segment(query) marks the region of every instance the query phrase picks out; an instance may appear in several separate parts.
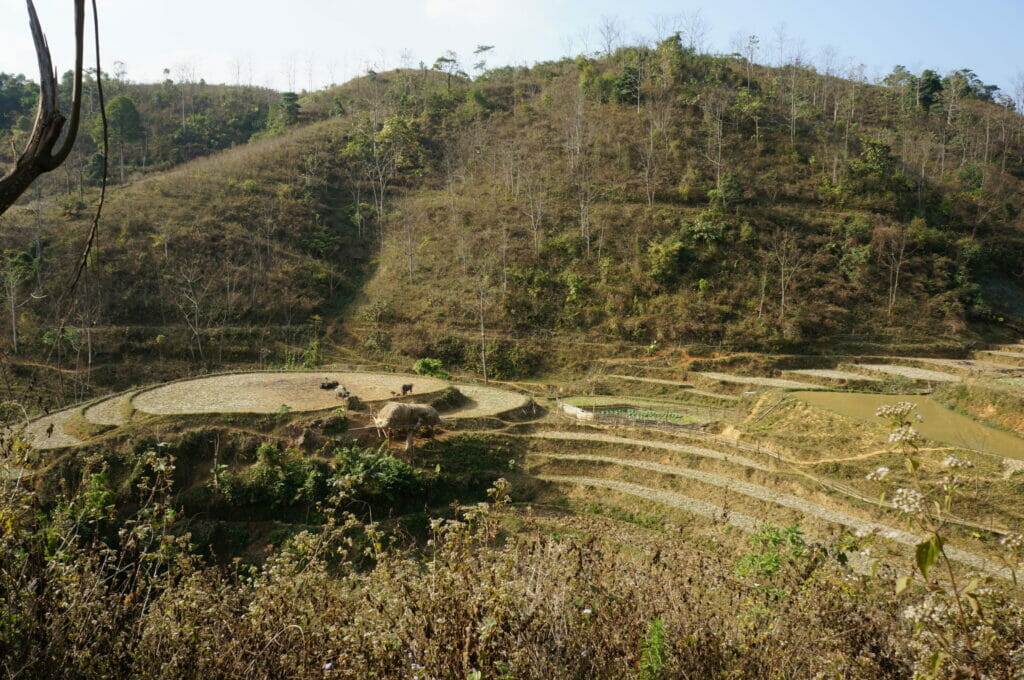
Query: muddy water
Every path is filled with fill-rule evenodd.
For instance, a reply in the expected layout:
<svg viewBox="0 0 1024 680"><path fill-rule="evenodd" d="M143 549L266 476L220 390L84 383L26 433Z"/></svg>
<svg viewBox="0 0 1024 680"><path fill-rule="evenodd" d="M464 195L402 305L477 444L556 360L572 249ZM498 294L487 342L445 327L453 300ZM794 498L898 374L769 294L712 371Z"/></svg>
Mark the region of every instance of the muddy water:
<svg viewBox="0 0 1024 680"><path fill-rule="evenodd" d="M924 422L915 422L914 427L925 437L933 441L1008 458L1024 460L1024 439L1009 433L986 426L972 419L947 409L928 397L918 396L863 394L832 392L794 392L795 396L811 404L854 418L875 422L882 422L874 414L879 406L909 400L917 405L916 411L923 416Z"/></svg>

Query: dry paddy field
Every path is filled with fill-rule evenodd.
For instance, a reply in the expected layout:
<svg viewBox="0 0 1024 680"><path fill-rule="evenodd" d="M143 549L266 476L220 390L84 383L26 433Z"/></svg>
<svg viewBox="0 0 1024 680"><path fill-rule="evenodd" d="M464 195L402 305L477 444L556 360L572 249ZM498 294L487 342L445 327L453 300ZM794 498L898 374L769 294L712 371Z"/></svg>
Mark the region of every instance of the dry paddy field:
<svg viewBox="0 0 1024 680"><path fill-rule="evenodd" d="M79 407L74 407L48 415L34 421L26 427L25 434L35 449L52 449L71 446L81 443L81 440L66 433L64 429L64 424L79 411Z"/></svg>
<svg viewBox="0 0 1024 680"><path fill-rule="evenodd" d="M115 395L86 407L83 413L84 417L91 422L102 425L112 425L117 426L126 424L132 411L131 401L134 391Z"/></svg>
<svg viewBox="0 0 1024 680"><path fill-rule="evenodd" d="M338 381L353 394L365 402L380 401L401 393L402 384L414 384L414 393L428 393L440 391L447 387L446 382L432 378L399 374L299 372L268 372L224 375L172 383L137 393L132 400L132 407L142 412L161 415L207 413L275 413L285 406L294 411L310 411L331 408L340 404L333 390L319 390L320 382L325 378Z"/></svg>
<svg viewBox="0 0 1024 680"><path fill-rule="evenodd" d="M175 415L229 413L275 413L285 407L292 412L315 411L339 406L340 402L334 391L319 389L323 378L337 381L365 402L380 402L401 394L402 384L413 384L413 394L434 394L450 386L446 381L398 373L322 372L263 372L230 374L183 380L133 392L120 393L87 405L81 412L85 419L98 425L119 426L127 424L133 412L154 415ZM458 389L468 398L466 404L445 414L449 418L466 418L495 416L524 406L530 402L526 395L497 388L474 385L457 385ZM64 427L83 407L77 406L37 419L27 426L26 435L36 449L55 449L81 444L82 440L68 433Z"/></svg>
<svg viewBox="0 0 1024 680"><path fill-rule="evenodd" d="M936 382L961 382L961 377L957 375L909 366L890 364L855 364L856 368L875 373L880 373L907 378L913 380Z"/></svg>
<svg viewBox="0 0 1024 680"><path fill-rule="evenodd" d="M456 389L468 398L468 402L461 407L443 414L446 417L464 418L493 416L525 406L529 402L529 398L525 395L500 389L476 385L454 385Z"/></svg>
<svg viewBox="0 0 1024 680"><path fill-rule="evenodd" d="M820 389L820 386L808 383L782 379L751 376L744 376L706 371L704 372L694 372L693 375L717 382L750 385L788 390L808 390Z"/></svg>
<svg viewBox="0 0 1024 680"><path fill-rule="evenodd" d="M881 382L880 378L834 369L793 369L785 372L791 374L799 376L808 376L814 378L822 378L841 382L845 381L852 382Z"/></svg>

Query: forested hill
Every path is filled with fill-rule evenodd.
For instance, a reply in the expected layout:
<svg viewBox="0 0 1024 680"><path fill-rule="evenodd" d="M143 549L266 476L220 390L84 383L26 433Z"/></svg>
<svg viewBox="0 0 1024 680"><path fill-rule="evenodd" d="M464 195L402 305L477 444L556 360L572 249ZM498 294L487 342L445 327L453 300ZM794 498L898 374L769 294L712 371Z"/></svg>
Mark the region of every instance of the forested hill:
<svg viewBox="0 0 1024 680"><path fill-rule="evenodd" d="M485 329L506 376L528 372L543 363L539 333L649 344L706 343L738 347L826 349L840 342L969 342L1019 329L1024 313L1024 118L971 72L912 74L898 66L880 85L796 65L770 69L739 58L693 54L672 37L651 48L622 48L607 56L492 70L471 81L445 61L450 73L422 70L377 73L298 99L254 90L246 110L263 121L237 123L248 132L202 149L203 153L257 136L254 141L172 170L127 181L109 196L100 242L74 322L80 330L132 326L132 352L164 353L203 364L254 359L245 335L276 327L313 329L307 339L356 343L360 352L442 357L447 364L472 367L477 359L464 336ZM8 270L32 270L13 287L24 352L44 351L55 313L51 308L80 244L87 217L59 197L66 188L50 180L51 199L4 216ZM163 115L181 126L182 94L167 84ZM242 91L212 89L226 98L201 115L220 120ZM176 146L159 155L168 165L195 155ZM113 358L109 336L88 351ZM281 346L258 345L279 361ZM156 341L177 332L181 346ZM48 296L21 304L32 289Z"/></svg>
<svg viewBox="0 0 1024 680"><path fill-rule="evenodd" d="M274 132L290 122L285 111L287 100L279 93L263 87L210 85L192 73L179 73L176 80L169 77L161 84L139 84L105 74L103 84L111 135L111 165L118 181L126 174L164 170L186 161L250 141L253 137ZM99 113L99 91L93 73L83 76L83 109L85 122L73 153L62 172L64 193L76 193L82 184L96 183L102 173L102 132ZM38 86L23 76L0 72L0 161L7 165L13 162L13 149L20 149L32 126L38 98ZM64 109L68 110L73 81L71 71L63 75L60 91Z"/></svg>

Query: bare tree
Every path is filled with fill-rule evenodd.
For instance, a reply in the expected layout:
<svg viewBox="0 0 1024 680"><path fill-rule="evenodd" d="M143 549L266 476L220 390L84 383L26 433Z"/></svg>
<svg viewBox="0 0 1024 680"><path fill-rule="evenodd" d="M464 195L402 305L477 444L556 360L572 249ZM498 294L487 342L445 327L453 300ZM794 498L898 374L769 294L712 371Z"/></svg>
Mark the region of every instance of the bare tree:
<svg viewBox="0 0 1024 680"><path fill-rule="evenodd" d="M10 317L12 346L15 354L19 348L18 323L18 309L37 297L35 292L21 300L21 290L25 283L34 278L35 262L28 253L20 252L5 252L0 263L0 292L6 301Z"/></svg>
<svg viewBox="0 0 1024 680"><path fill-rule="evenodd" d="M295 53L290 53L286 58L282 64L282 72L284 76L288 92L296 92L295 88L297 80L297 73L298 69L297 62L297 57Z"/></svg>
<svg viewBox="0 0 1024 680"><path fill-rule="evenodd" d="M523 182L522 205L521 209L529 221L535 253L539 253L546 215L548 197L547 193L549 180L544 173L544 164L542 160L527 167L525 179Z"/></svg>
<svg viewBox="0 0 1024 680"><path fill-rule="evenodd" d="M307 80L307 92L313 93L314 89L314 85L316 68L316 53L312 51L306 54L304 62L305 63Z"/></svg>
<svg viewBox="0 0 1024 680"><path fill-rule="evenodd" d="M715 171L716 188L721 194L724 165L723 151L725 143L725 116L731 104L731 93L721 88L710 88L700 95L699 103L704 116L704 121L708 134L707 143L704 155Z"/></svg>
<svg viewBox="0 0 1024 680"><path fill-rule="evenodd" d="M28 188L38 177L59 167L71 152L75 142L79 126L82 95L82 76L85 0L75 0L74 7L76 46L76 57L70 121L58 110L58 92L56 76L49 50L32 0L27 0L28 13L40 71L40 101L34 125L25 148L12 169L0 179L0 214L4 213ZM68 125L65 131L65 121Z"/></svg>
<svg viewBox="0 0 1024 680"><path fill-rule="evenodd" d="M214 313L212 305L213 279L208 273L208 269L212 268L209 263L196 258L185 261L177 270L174 282L177 294L175 302L196 343L200 360L205 363L205 355L203 342L213 321Z"/></svg>
<svg viewBox="0 0 1024 680"><path fill-rule="evenodd" d="M760 38L755 34L751 34L747 38L742 48L742 52L745 62L745 78L746 88L750 87L752 76L752 69L756 61L759 51Z"/></svg>
<svg viewBox="0 0 1024 680"><path fill-rule="evenodd" d="M574 186L579 209L578 213L581 237L584 241L588 258L590 254L591 242L591 215L593 204L597 200L599 192L594 180L594 165L592 157L592 132L586 116L585 101L581 88L573 88L568 104L570 110L567 129L565 146L569 175Z"/></svg>
<svg viewBox="0 0 1024 680"><path fill-rule="evenodd" d="M648 205L653 206L657 191L659 163L661 155L661 149L669 119L669 109L658 102L653 102L646 108L646 114L642 122L643 137L636 144L640 166L641 178L643 182Z"/></svg>
<svg viewBox="0 0 1024 680"><path fill-rule="evenodd" d="M622 38L622 24L618 17L611 15L603 15L600 20L598 30L601 40L603 49L605 56L611 56L620 45Z"/></svg>
<svg viewBox="0 0 1024 680"><path fill-rule="evenodd" d="M701 9L682 14L680 18L681 32L681 36L684 45L695 54L703 54L707 45L707 35L709 31L709 26L704 18Z"/></svg>
<svg viewBox="0 0 1024 680"><path fill-rule="evenodd" d="M887 316L891 317L896 300L902 271L908 258L913 250L913 242L911 230L906 224L900 223L890 224L880 223L875 226L872 236L872 245L881 266L888 272Z"/></svg>
<svg viewBox="0 0 1024 680"><path fill-rule="evenodd" d="M396 235L398 244L405 256L408 281L411 285L414 281L416 264L415 257L423 242L420 236L420 222L425 218L416 208L414 202L408 201L403 205L401 210L397 211L396 216L400 227Z"/></svg>
<svg viewBox="0 0 1024 680"><path fill-rule="evenodd" d="M194 99L194 95L195 85L198 79L198 70L194 63L190 59L175 65L174 70L178 82L180 101L181 125L184 131L186 123L186 93L189 103L189 110L190 114L195 114Z"/></svg>
<svg viewBox="0 0 1024 680"><path fill-rule="evenodd" d="M770 254L777 267L779 292L779 304L778 321L780 325L784 323L786 308L794 279L809 261L809 255L801 248L795 233L789 228L777 228L769 238Z"/></svg>

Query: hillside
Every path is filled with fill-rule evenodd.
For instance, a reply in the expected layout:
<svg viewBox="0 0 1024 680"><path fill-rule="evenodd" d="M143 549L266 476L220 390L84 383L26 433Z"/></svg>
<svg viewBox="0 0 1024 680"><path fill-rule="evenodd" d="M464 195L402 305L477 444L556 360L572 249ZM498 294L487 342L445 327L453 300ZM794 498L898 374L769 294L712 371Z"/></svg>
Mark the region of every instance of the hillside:
<svg viewBox="0 0 1024 680"><path fill-rule="evenodd" d="M365 355L394 360L427 356L479 373L478 337L488 339L492 376L515 377L617 349L687 344L818 352L860 346L928 345L931 352L957 353L986 340L1011 340L1023 317L1024 220L1020 200L1024 172L1024 117L992 101L982 82L959 73L931 83L925 98L919 77L898 70L881 85L846 79L796 65L772 69L735 58L693 54L672 38L652 48L622 48L611 56L492 70L474 81L422 69L375 74L292 102L289 117L259 133L265 138L117 187L108 198L99 242L62 349L52 336L60 293L80 246L88 212L45 197L3 218L9 269L32 269L14 284L20 356L73 356L76 370L146 356L149 377L233 362L282 364L342 342ZM140 377L119 365L120 377L98 374L97 381L112 387ZM551 334L570 339L555 353L544 347ZM169 120L183 94L159 114ZM582 340L612 348L583 350Z"/></svg>

